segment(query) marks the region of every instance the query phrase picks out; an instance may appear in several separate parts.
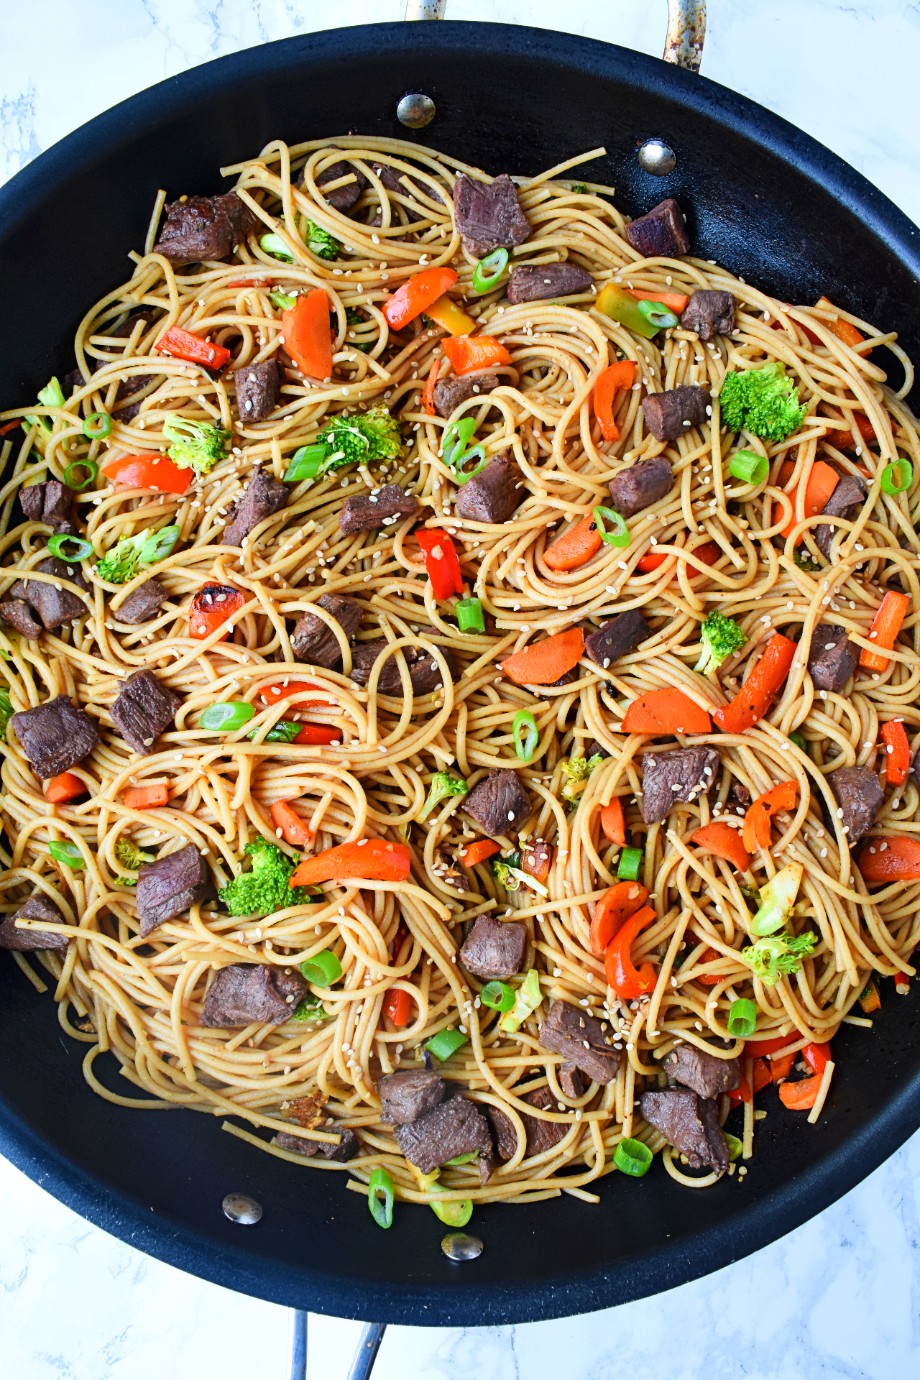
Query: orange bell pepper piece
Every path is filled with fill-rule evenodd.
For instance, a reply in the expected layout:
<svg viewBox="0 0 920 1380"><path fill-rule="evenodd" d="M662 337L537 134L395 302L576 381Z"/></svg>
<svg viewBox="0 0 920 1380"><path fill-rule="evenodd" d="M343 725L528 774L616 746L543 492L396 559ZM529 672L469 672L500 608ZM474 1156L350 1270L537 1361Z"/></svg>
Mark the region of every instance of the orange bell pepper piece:
<svg viewBox="0 0 920 1380"><path fill-rule="evenodd" d="M494 337L488 335L462 336L445 338L441 343L444 353L450 361L456 374L462 375L500 365L507 365L511 363L511 357L507 349Z"/></svg>
<svg viewBox="0 0 920 1380"><path fill-rule="evenodd" d="M411 865L409 845L373 838L335 846L301 862L290 876L289 885L293 888L349 879L393 881L403 881L409 876Z"/></svg>
<svg viewBox="0 0 920 1380"><path fill-rule="evenodd" d="M413 275L390 297L384 307L384 315L392 330L400 330L412 322L447 292L458 280L458 273L450 267L429 267Z"/></svg>
<svg viewBox="0 0 920 1380"><path fill-rule="evenodd" d="M746 811L742 833L742 841L745 849L750 853L769 848L771 840L770 825L773 815L779 811L789 811L794 808L798 797L798 783L794 780L788 780L774 786L753 801Z"/></svg>
<svg viewBox="0 0 920 1380"><path fill-rule="evenodd" d="M282 313L282 328L285 347L292 361L303 374L320 382L330 379L333 371L333 353L330 316L329 297L323 289L315 288L296 298L294 305Z"/></svg>
<svg viewBox="0 0 920 1380"><path fill-rule="evenodd" d="M665 736L677 733L688 734L702 734L711 732L712 724L709 713L682 691L670 688L647 692L630 703L620 727L622 732Z"/></svg>

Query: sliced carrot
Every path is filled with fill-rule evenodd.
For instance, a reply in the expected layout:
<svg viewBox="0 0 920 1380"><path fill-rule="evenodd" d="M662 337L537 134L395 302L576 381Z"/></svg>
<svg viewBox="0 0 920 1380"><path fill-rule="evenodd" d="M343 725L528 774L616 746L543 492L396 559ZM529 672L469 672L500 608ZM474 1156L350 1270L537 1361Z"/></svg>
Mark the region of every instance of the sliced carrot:
<svg viewBox="0 0 920 1380"><path fill-rule="evenodd" d="M891 882L920 880L920 837L904 836L873 837L862 847L857 860L857 865L864 880L870 885L886 885Z"/></svg>
<svg viewBox="0 0 920 1380"><path fill-rule="evenodd" d="M0 437L8 434L24 424L25 418L17 418L12 421L0 426Z"/></svg>
<svg viewBox="0 0 920 1380"><path fill-rule="evenodd" d="M821 513L840 480L839 472L824 461L814 461L806 481L803 505L803 516L809 518ZM791 491L787 490L793 506L793 510L781 533L784 538L788 538L799 519L795 512L799 485ZM784 462L780 470L780 483L784 485L793 473L794 467L791 462ZM796 542L798 546L804 539L804 534L800 534Z"/></svg>
<svg viewBox="0 0 920 1380"><path fill-rule="evenodd" d="M552 866L554 855L554 847L541 839L527 841L522 850L521 861L521 870L538 882L542 883L547 880Z"/></svg>
<svg viewBox="0 0 920 1380"><path fill-rule="evenodd" d="M383 310L389 326L394 330L401 330L422 314L458 281L457 271L447 266L430 266L411 276L385 303Z"/></svg>
<svg viewBox="0 0 920 1380"><path fill-rule="evenodd" d="M624 815L621 800L615 799L602 808L600 817L602 831L609 842L621 846L625 845L626 839Z"/></svg>
<svg viewBox="0 0 920 1380"><path fill-rule="evenodd" d="M584 632L578 628L572 628L529 645L505 658L500 667L501 672L517 685L551 685L576 666L584 653Z"/></svg>
<svg viewBox="0 0 920 1380"><path fill-rule="evenodd" d="M603 543L602 535L594 518L590 512L573 528L564 533L545 550L543 560L550 570L566 571L575 569L586 563L600 548Z"/></svg>
<svg viewBox="0 0 920 1380"><path fill-rule="evenodd" d="M282 313L282 328L285 347L294 364L307 376L321 382L331 377L333 370L333 355L329 298L324 289L316 288L296 298L294 306Z"/></svg>
<svg viewBox="0 0 920 1380"><path fill-rule="evenodd" d="M438 415L434 403L434 389L437 379L440 366L440 361L436 359L431 365L422 394L422 401L424 409L427 415L432 416Z"/></svg>
<svg viewBox="0 0 920 1380"><path fill-rule="evenodd" d="M771 840L770 826L773 815L779 811L788 811L794 809L798 796L798 783L794 780L788 780L774 786L753 801L746 811L742 833L742 841L745 849L750 853L769 848Z"/></svg>
<svg viewBox="0 0 920 1380"><path fill-rule="evenodd" d="M682 691L670 688L645 693L630 704L622 721L621 732L660 736L671 735L675 733L698 734L712 732L712 723L709 713Z"/></svg>
<svg viewBox="0 0 920 1380"><path fill-rule="evenodd" d="M620 432L613 415L613 408L618 392L632 387L635 375L635 362L631 360L619 360L609 365L599 376L593 389L593 401L594 413L605 441L614 441L620 438Z"/></svg>
<svg viewBox="0 0 920 1380"><path fill-rule="evenodd" d="M755 1058L752 1067L752 1084L742 1077L739 1086L728 1093L729 1099L733 1104L752 1101L755 1094L771 1083L771 1073L766 1060L762 1058Z"/></svg>
<svg viewBox="0 0 920 1380"><path fill-rule="evenodd" d="M301 862L290 876L289 885L293 887L314 885L329 881L348 879L402 881L408 877L411 869L411 857L408 845L375 838L335 846Z"/></svg>
<svg viewBox="0 0 920 1380"><path fill-rule="evenodd" d="M729 703L716 709L713 716L720 729L727 733L742 733L753 726L767 713L789 674L798 644L783 635L776 633L769 638L763 651L741 688Z"/></svg>
<svg viewBox="0 0 920 1380"><path fill-rule="evenodd" d="M165 784L150 785L125 789L122 793L122 802L127 809L141 810L164 807L169 801L169 787Z"/></svg>
<svg viewBox="0 0 920 1380"><path fill-rule="evenodd" d="M910 769L911 759L908 741L902 719L885 722L881 728L881 736L885 749L885 776L887 784L895 786L904 784Z"/></svg>
<svg viewBox="0 0 920 1380"><path fill-rule="evenodd" d="M468 844L461 849L458 855L458 859L464 868L471 868L501 852L501 846L496 841L485 839L479 839Z"/></svg>
<svg viewBox="0 0 920 1380"><path fill-rule="evenodd" d="M791 1072L796 1058L795 1054L790 1053L786 1055L772 1057L769 1062L771 1075L773 1083L779 1083L788 1077Z"/></svg>
<svg viewBox="0 0 920 1380"><path fill-rule="evenodd" d="M715 821L698 829L689 836L689 842L696 844L708 852L729 862L740 872L748 871L751 859L739 832L724 821Z"/></svg>
<svg viewBox="0 0 920 1380"><path fill-rule="evenodd" d="M602 955L622 924L643 907L648 897L648 889L638 882L620 881L605 891L595 906L589 932L589 947L594 955Z"/></svg>
<svg viewBox="0 0 920 1380"><path fill-rule="evenodd" d="M893 649L905 617L910 607L910 598L899 591L889 590L885 594L873 620L869 633L869 639L874 643L873 650L863 649L860 654L859 663L860 667L872 671L884 671L890 659L881 652Z"/></svg>
<svg viewBox="0 0 920 1380"><path fill-rule="evenodd" d="M292 845L302 847L313 841L314 832L303 818L293 810L290 803L286 801L277 801L271 806L270 815L275 830L280 832L282 838Z"/></svg>
<svg viewBox="0 0 920 1380"><path fill-rule="evenodd" d="M441 342L442 349L450 361L456 373L461 375L499 365L507 365L511 363L511 357L506 347L495 338L488 335L461 336L444 338Z"/></svg>
<svg viewBox="0 0 920 1380"><path fill-rule="evenodd" d="M43 790L45 797L49 802L59 804L72 801L89 793L89 789L83 781L72 772L65 771L47 780L44 785Z"/></svg>
<svg viewBox="0 0 920 1380"><path fill-rule="evenodd" d="M838 339L852 348L864 343L866 337L850 322L841 317L836 317L831 321L824 323ZM818 308L830 311L837 310L831 302L825 297L821 297L815 305Z"/></svg>
<svg viewBox="0 0 920 1380"><path fill-rule="evenodd" d="M850 429L835 429L825 433L824 441L842 450L854 450L856 446ZM870 445L874 444L877 439L874 428L868 418L863 413L853 412L853 419L863 441Z"/></svg>
<svg viewBox="0 0 920 1380"><path fill-rule="evenodd" d="M788 1081L781 1083L778 1090L780 1099L784 1106L793 1110L808 1110L814 1106L822 1081L821 1077L816 1075L794 1082Z"/></svg>
<svg viewBox="0 0 920 1380"><path fill-rule="evenodd" d="M665 292L649 291L641 289L627 289L628 294L640 301L645 300L660 303L679 316L686 308L690 298L687 294L676 292Z"/></svg>

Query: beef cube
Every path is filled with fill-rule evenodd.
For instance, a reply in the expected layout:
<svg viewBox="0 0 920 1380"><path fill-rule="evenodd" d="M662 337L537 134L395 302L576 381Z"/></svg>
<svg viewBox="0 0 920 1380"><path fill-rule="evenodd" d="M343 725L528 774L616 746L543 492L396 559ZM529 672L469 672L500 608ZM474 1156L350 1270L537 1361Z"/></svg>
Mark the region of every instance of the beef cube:
<svg viewBox="0 0 920 1380"><path fill-rule="evenodd" d="M867 489L863 481L857 476L849 474L843 474L822 510L822 514L851 521L856 517L867 497ZM825 556L829 559L834 535L837 530L837 523L824 523L814 528L814 537L816 544Z"/></svg>
<svg viewBox="0 0 920 1380"><path fill-rule="evenodd" d="M533 811L533 804L517 773L511 768L493 770L481 780L464 799L462 808L488 835L501 836L511 833L527 820Z"/></svg>
<svg viewBox="0 0 920 1380"><path fill-rule="evenodd" d="M629 518L638 512L655 504L669 492L674 482L674 476L670 464L664 455L659 455L624 469L610 481L609 486L613 508L624 518Z"/></svg>
<svg viewBox="0 0 920 1380"><path fill-rule="evenodd" d="M350 180L328 191L322 190L327 203L336 210L346 214L354 208L368 184L367 178L358 168L347 162L339 160L328 166L316 178L316 186L323 190L330 184L346 178Z"/></svg>
<svg viewBox="0 0 920 1380"><path fill-rule="evenodd" d="M112 610L113 617L123 623L134 625L141 624L155 617L168 596L167 591L155 577L151 577L130 592L118 607Z"/></svg>
<svg viewBox="0 0 920 1380"><path fill-rule="evenodd" d="M282 378L281 366L276 359L269 359L237 369L233 374L236 391L238 411L241 423L257 422L266 419L272 412L278 403Z"/></svg>
<svg viewBox="0 0 920 1380"><path fill-rule="evenodd" d="M587 1087L588 1081L583 1072L571 1061L565 1061L557 1070L558 1082L563 1093L568 1099L576 1100L582 1097Z"/></svg>
<svg viewBox="0 0 920 1380"><path fill-rule="evenodd" d="M277 480L261 466L257 464L241 497L234 501L229 512L229 519L223 533L222 544L230 546L241 546L245 537L262 522L286 506L289 495L288 487L281 481Z"/></svg>
<svg viewBox="0 0 920 1380"><path fill-rule="evenodd" d="M520 471L516 463L505 452L494 457L479 474L469 480L459 488L456 500L456 514L463 518L484 523L499 524L507 522L526 495L522 485Z"/></svg>
<svg viewBox="0 0 920 1380"><path fill-rule="evenodd" d="M728 1145L718 1119L718 1106L715 1101L703 1098L689 1089L675 1087L661 1090L651 1090L641 1093L639 1101L642 1118L657 1130L686 1158L692 1169L709 1168L723 1173L727 1168L729 1161Z"/></svg>
<svg viewBox="0 0 920 1380"><path fill-rule="evenodd" d="M643 752L641 760L643 779L642 814L645 823L650 824L663 821L676 803L688 803L709 792L715 784L721 761L720 754L716 749L700 746L655 753Z"/></svg>
<svg viewBox="0 0 920 1380"><path fill-rule="evenodd" d="M24 514L28 519L48 525L56 533L74 533L76 528L72 520L72 507L76 492L61 481L49 480L27 486L19 491L19 502Z"/></svg>
<svg viewBox="0 0 920 1380"><path fill-rule="evenodd" d="M482 1108L484 1112L492 1134L495 1156L504 1163L510 1160L516 1152L518 1144L517 1135L514 1125L505 1112L492 1104L483 1104Z"/></svg>
<svg viewBox="0 0 920 1380"><path fill-rule="evenodd" d="M34 640L41 636L43 629L41 623L36 619L30 606L23 599L8 599L0 603L0 616L4 621L27 639Z"/></svg>
<svg viewBox="0 0 920 1380"><path fill-rule="evenodd" d="M686 1041L681 1041L662 1059L662 1066L667 1072L669 1080L689 1088L704 1098L714 1098L721 1094L737 1088L740 1082L740 1064L737 1058L723 1059Z"/></svg>
<svg viewBox="0 0 920 1380"><path fill-rule="evenodd" d="M396 1126L395 1137L406 1159L427 1175L457 1155L478 1152L491 1156L492 1144L486 1119L476 1105L464 1097L456 1096L446 1100L411 1124Z"/></svg>
<svg viewBox="0 0 920 1380"><path fill-rule="evenodd" d="M473 180L462 172L454 185L453 199L456 227L462 238L465 249L476 259L480 259L498 247L512 248L525 242L531 234L531 226L519 203L516 189L510 178L504 173L488 184Z"/></svg>
<svg viewBox="0 0 920 1380"><path fill-rule="evenodd" d="M541 1023L538 1038L544 1048L562 1055L595 1082L606 1085L616 1076L622 1057L621 1052L612 1048L613 1035L604 1031L601 1021L571 1003L558 1000L553 1002Z"/></svg>
<svg viewBox="0 0 920 1380"><path fill-rule="evenodd" d="M436 412L442 417L447 418L463 403L473 397L487 394L500 386L501 380L497 374L489 372L467 374L463 376L451 376L436 382L433 391L433 402Z"/></svg>
<svg viewBox="0 0 920 1380"><path fill-rule="evenodd" d="M41 560L35 568L36 573L51 576L53 580L41 581L30 579L17 580L9 591L9 597L14 600L23 600L29 605L45 630L51 631L87 614L87 606L79 596L62 586L62 582L66 581L82 589L87 588L85 579L78 564L67 563L54 556Z"/></svg>
<svg viewBox="0 0 920 1380"><path fill-rule="evenodd" d="M253 218L249 210L233 191L225 194L207 197L191 197L169 203L166 207L166 218L153 251L162 255L178 267L200 262L226 259L254 226Z"/></svg>
<svg viewBox="0 0 920 1380"><path fill-rule="evenodd" d="M554 263L517 265L512 269L506 292L507 300L513 305L534 301L551 299L584 293L594 286L594 278L587 270L577 264L567 261Z"/></svg>
<svg viewBox="0 0 920 1380"><path fill-rule="evenodd" d="M189 844L179 850L140 867L136 892L136 902L141 934L144 938L168 920L187 913L193 905L201 903L210 897L213 889L211 875L207 862L195 844Z"/></svg>
<svg viewBox="0 0 920 1380"><path fill-rule="evenodd" d="M302 1136L286 1132L277 1132L273 1142L280 1147L308 1158L321 1157L334 1162L348 1162L360 1153L360 1143L354 1131L348 1127L341 1130L338 1144L310 1140ZM332 1127L322 1129L332 1131L339 1128Z"/></svg>
<svg viewBox="0 0 920 1380"><path fill-rule="evenodd" d="M439 664L428 650L418 646L410 646L400 648L407 664L412 691L420 696L429 693L442 685L442 672ZM390 646L385 637L369 641L353 643L351 679L360 685L367 685L374 667L380 657L384 655ZM395 655L387 658L381 666L377 682L377 693L399 698L403 693L402 683ZM451 680L456 677L456 663L448 648L441 648L445 655Z"/></svg>
<svg viewBox="0 0 920 1380"><path fill-rule="evenodd" d="M377 1083L377 1091L381 1099L381 1121L391 1125L410 1125L427 1114L447 1098L451 1086L435 1072L419 1068L398 1071L380 1078Z"/></svg>
<svg viewBox="0 0 920 1380"><path fill-rule="evenodd" d="M681 327L696 333L701 341L706 342L719 335L729 335L735 328L735 302L731 293L725 291L701 289L693 293L680 319Z"/></svg>
<svg viewBox="0 0 920 1380"><path fill-rule="evenodd" d="M707 409L711 402L710 390L694 385L685 385L675 389L648 395L641 401L647 428L658 441L670 441L675 440L693 427L705 424L708 419Z"/></svg>
<svg viewBox="0 0 920 1380"><path fill-rule="evenodd" d="M342 663L342 652L338 638L328 622L315 613L306 613L298 620L291 636L291 646L296 660L327 669L337 669ZM363 606L357 601L346 596L332 594L320 596L317 604L330 615L330 621L341 629L346 643L350 641L358 631L364 615Z"/></svg>
<svg viewBox="0 0 920 1380"><path fill-rule="evenodd" d="M480 916L476 920L458 954L460 964L469 972L486 981L509 978L521 971L528 937L526 926L519 923L495 920L487 916Z"/></svg>
<svg viewBox="0 0 920 1380"><path fill-rule="evenodd" d="M308 991L307 983L297 970L286 971L282 966L259 964L234 964L220 969L214 974L206 995L201 1018L201 1026L216 1028L242 1027L254 1023L280 1025L289 1019Z"/></svg>
<svg viewBox="0 0 920 1380"><path fill-rule="evenodd" d="M650 212L626 225L624 233L628 243L644 257L679 257L687 254L690 247L686 229L686 220L677 202L672 198L667 198L653 208Z"/></svg>
<svg viewBox="0 0 920 1380"><path fill-rule="evenodd" d="M844 627L830 623L821 623L816 627L812 636L808 659L808 670L817 689L834 692L840 692L856 670L858 659L858 649L849 640Z"/></svg>
<svg viewBox="0 0 920 1380"><path fill-rule="evenodd" d="M641 643L652 635L652 630L637 609L632 609L616 615L586 637L585 642L585 652L589 659L605 670L620 658L635 650Z"/></svg>
<svg viewBox="0 0 920 1380"><path fill-rule="evenodd" d="M539 1155L552 1148L567 1135L571 1128L567 1123L550 1121L527 1114L522 1114L526 1135L526 1149L525 1153L527 1157ZM558 1112L559 1108L548 1086L544 1085L532 1092L524 1095L522 1100L540 1111Z"/></svg>
<svg viewBox="0 0 920 1380"><path fill-rule="evenodd" d="M67 923L59 908L40 891L36 891L11 914L0 921L0 950L9 950L22 952L66 949L70 941L70 937L61 933L36 929L20 929L15 925L18 918L55 924Z"/></svg>
<svg viewBox="0 0 920 1380"><path fill-rule="evenodd" d="M406 517L414 517L420 506L415 496L394 483L382 486L367 496L350 496L345 501L339 517L339 527L342 532L349 535L362 532L377 530L384 526L391 527L396 525L396 521Z"/></svg>
<svg viewBox="0 0 920 1380"><path fill-rule="evenodd" d="M148 754L159 735L174 723L176 713L182 702L182 697L161 684L155 675L146 669L133 674L121 684L118 695L110 710L111 716L122 737L134 751L142 755Z"/></svg>
<svg viewBox="0 0 920 1380"><path fill-rule="evenodd" d="M850 845L861 839L873 824L883 803L884 795L878 776L871 768L854 766L835 770L828 775L827 781L837 802L837 816Z"/></svg>
<svg viewBox="0 0 920 1380"><path fill-rule="evenodd" d="M62 695L32 709L15 713L10 720L10 724L28 761L38 776L46 780L65 771L88 756L100 741L95 722L85 711L73 705L68 696Z"/></svg>

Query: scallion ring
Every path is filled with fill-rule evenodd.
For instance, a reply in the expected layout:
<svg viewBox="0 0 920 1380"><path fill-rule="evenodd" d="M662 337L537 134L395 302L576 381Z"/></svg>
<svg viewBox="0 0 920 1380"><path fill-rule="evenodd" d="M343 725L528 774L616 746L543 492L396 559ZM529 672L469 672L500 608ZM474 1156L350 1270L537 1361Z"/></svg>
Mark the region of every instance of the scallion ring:
<svg viewBox="0 0 920 1380"><path fill-rule="evenodd" d="M731 476L745 483L757 486L763 483L768 476L770 466L767 458L749 450L742 450L735 453L729 461L728 471Z"/></svg>
<svg viewBox="0 0 920 1380"><path fill-rule="evenodd" d="M881 474L880 481L882 491L888 496L896 496L908 490L913 482L913 464L905 457L900 457L884 467Z"/></svg>
<svg viewBox="0 0 920 1380"><path fill-rule="evenodd" d="M645 299L638 301L638 309L645 320L658 329L675 327L679 325L679 318L661 302Z"/></svg>
<svg viewBox="0 0 920 1380"><path fill-rule="evenodd" d="M441 457L445 465L453 468L464 452L475 431L476 421L473 417L466 417L450 424L443 434L441 448Z"/></svg>
<svg viewBox="0 0 920 1380"><path fill-rule="evenodd" d="M387 1229L392 1225L395 1196L395 1190L392 1178L386 1170L378 1167L371 1172L368 1184L368 1207L375 1222L383 1229Z"/></svg>
<svg viewBox="0 0 920 1380"><path fill-rule="evenodd" d="M295 451L290 464L283 477L285 483L299 483L306 479L316 478L323 473L325 465L330 453L330 448L324 444L316 444L302 447Z"/></svg>
<svg viewBox="0 0 920 1380"><path fill-rule="evenodd" d="M539 733L533 713L528 710L519 710L514 717L512 727L512 734L517 757L526 764L530 763L539 741Z"/></svg>
<svg viewBox="0 0 920 1380"><path fill-rule="evenodd" d="M487 461L484 446L480 444L464 452L455 458L452 467L458 483L462 485L477 475L485 468Z"/></svg>
<svg viewBox="0 0 920 1380"><path fill-rule="evenodd" d="M89 414L82 423L82 432L84 436L91 440L103 439L109 436L112 426L112 419L106 412L100 411Z"/></svg>
<svg viewBox="0 0 920 1380"><path fill-rule="evenodd" d="M483 988L480 994L481 1003L490 1009L504 1013L511 1010L515 1002L515 992L510 986L503 982L494 980L487 983Z"/></svg>
<svg viewBox="0 0 920 1380"><path fill-rule="evenodd" d="M625 519L615 510L609 507L597 506L592 509L593 518L604 544L620 548L628 547L631 539Z"/></svg>
<svg viewBox="0 0 920 1380"><path fill-rule="evenodd" d="M243 701L216 702L208 707L201 713L198 726L208 731L231 732L242 727L255 716L255 708L251 703Z"/></svg>
<svg viewBox="0 0 920 1380"><path fill-rule="evenodd" d="M729 1152L730 1163L736 1161L741 1157L743 1150L743 1143L739 1138L728 1132L723 1132Z"/></svg>
<svg viewBox="0 0 920 1380"><path fill-rule="evenodd" d="M68 464L63 473L64 482L73 490L82 491L95 482L99 472L99 468L96 461L88 460L78 460ZM87 472L87 477L81 481L78 477L78 472L82 470Z"/></svg>
<svg viewBox="0 0 920 1380"><path fill-rule="evenodd" d="M727 1018L727 1029L733 1038L748 1038L754 1034L757 1025L758 1011L755 1002L749 999L738 999L733 1002Z"/></svg>
<svg viewBox="0 0 920 1380"><path fill-rule="evenodd" d="M48 850L51 856L58 862L65 865L74 871L83 869L86 865L84 857L79 847L72 842L68 841L53 840L48 843Z"/></svg>
<svg viewBox="0 0 920 1380"><path fill-rule="evenodd" d="M343 970L341 962L335 953L330 950L324 950L307 960L303 961L299 966L304 978L310 983L317 986L329 987L341 977Z"/></svg>
<svg viewBox="0 0 920 1380"><path fill-rule="evenodd" d="M497 287L504 277L508 269L509 253L507 248L497 248L478 262L472 276L472 291L478 295L482 295Z"/></svg>
<svg viewBox="0 0 920 1380"><path fill-rule="evenodd" d="M94 549L92 544L89 540L66 533L57 533L48 538L48 550L54 556L67 563L74 564L84 561L94 554Z"/></svg>
<svg viewBox="0 0 920 1380"><path fill-rule="evenodd" d="M440 1200L429 1203L432 1210L443 1224L456 1228L461 1228L468 1224L473 1212L473 1204L471 1200Z"/></svg>
<svg viewBox="0 0 920 1380"><path fill-rule="evenodd" d="M618 864L617 873L618 879L634 881L638 879L642 865L643 857L643 851L635 847L623 847Z"/></svg>
<svg viewBox="0 0 920 1380"><path fill-rule="evenodd" d="M426 1042L426 1048L432 1056L443 1062L468 1042L466 1036L456 1029L444 1029L439 1031Z"/></svg>
<svg viewBox="0 0 920 1380"><path fill-rule="evenodd" d="M617 1169L626 1174L633 1177L641 1177L645 1175L651 1165L653 1158L652 1152L646 1144L636 1139L627 1138L619 1141L614 1151L613 1162Z"/></svg>
<svg viewBox="0 0 920 1380"><path fill-rule="evenodd" d="M481 602L477 597L458 600L454 607L460 633L485 632L485 619Z"/></svg>

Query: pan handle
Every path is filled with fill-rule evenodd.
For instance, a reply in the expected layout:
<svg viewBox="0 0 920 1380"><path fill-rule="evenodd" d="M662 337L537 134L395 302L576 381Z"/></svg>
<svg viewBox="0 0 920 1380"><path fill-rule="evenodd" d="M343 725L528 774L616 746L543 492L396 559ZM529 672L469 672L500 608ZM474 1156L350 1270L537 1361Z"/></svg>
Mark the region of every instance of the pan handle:
<svg viewBox="0 0 920 1380"><path fill-rule="evenodd" d="M665 61L695 72L700 68L706 28L706 0L668 0L669 18L663 57ZM436 20L443 18L447 0L406 0L405 19L409 21Z"/></svg>

